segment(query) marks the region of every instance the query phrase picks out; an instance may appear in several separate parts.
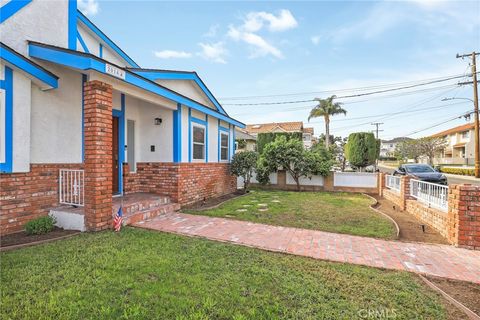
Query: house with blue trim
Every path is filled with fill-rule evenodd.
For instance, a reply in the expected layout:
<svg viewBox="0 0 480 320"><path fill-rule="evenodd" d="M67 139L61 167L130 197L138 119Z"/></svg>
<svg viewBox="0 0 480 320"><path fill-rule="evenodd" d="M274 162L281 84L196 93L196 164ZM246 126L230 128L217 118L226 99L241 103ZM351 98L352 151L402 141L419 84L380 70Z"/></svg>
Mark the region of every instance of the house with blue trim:
<svg viewBox="0 0 480 320"><path fill-rule="evenodd" d="M131 214L140 213L144 217L165 212L167 204L175 208L235 191L235 180L229 173L229 163L235 151L235 129L246 127L243 123L229 116L196 72L142 68L97 26L78 10L76 0L52 1L30 0L11 0L3 3L0 12L0 209L1 233L18 232L28 220L54 212L65 212L56 216L64 225L73 225L82 230L100 230L110 227L112 212L121 206Z"/></svg>

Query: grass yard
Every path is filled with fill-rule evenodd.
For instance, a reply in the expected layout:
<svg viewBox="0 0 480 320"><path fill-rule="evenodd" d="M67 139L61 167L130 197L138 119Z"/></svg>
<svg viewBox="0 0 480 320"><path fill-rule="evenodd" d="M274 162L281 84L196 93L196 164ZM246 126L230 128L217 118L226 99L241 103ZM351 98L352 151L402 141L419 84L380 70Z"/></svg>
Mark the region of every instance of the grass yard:
<svg viewBox="0 0 480 320"><path fill-rule="evenodd" d="M446 309L439 297L427 288L412 274L344 264L326 262L204 240L126 227L121 233L105 232L79 235L69 239L1 254L0 318L5 319L218 319L356 319L370 310L386 314L396 314L395 319L446 319Z"/></svg>
<svg viewBox="0 0 480 320"><path fill-rule="evenodd" d="M361 194L347 193L317 192L295 192L260 190L252 190L248 195L230 200L217 208L203 211L185 210L186 213L197 214L218 217L224 217L276 225L320 230L324 231L388 239L393 239L397 232L391 221L369 208L373 200Z"/></svg>

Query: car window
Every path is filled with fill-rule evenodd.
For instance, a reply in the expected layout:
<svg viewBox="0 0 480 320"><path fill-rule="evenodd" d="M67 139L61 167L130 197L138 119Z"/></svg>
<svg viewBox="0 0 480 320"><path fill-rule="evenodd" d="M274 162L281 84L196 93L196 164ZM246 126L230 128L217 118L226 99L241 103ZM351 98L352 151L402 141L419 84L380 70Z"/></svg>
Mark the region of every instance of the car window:
<svg viewBox="0 0 480 320"><path fill-rule="evenodd" d="M435 172L430 166L422 165L413 165L411 166L407 166L406 168L407 172L412 173L424 173Z"/></svg>

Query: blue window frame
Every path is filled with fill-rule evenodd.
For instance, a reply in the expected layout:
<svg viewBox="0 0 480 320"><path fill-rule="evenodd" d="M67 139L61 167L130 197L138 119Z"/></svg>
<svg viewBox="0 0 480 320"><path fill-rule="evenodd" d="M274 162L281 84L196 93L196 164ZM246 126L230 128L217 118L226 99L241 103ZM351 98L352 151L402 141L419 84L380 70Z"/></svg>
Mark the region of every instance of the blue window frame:
<svg viewBox="0 0 480 320"><path fill-rule="evenodd" d="M0 80L0 87L4 92L4 110L0 110L0 112L4 112L4 116L5 126L4 124L5 131L0 133L4 138L4 161L0 163L0 172L7 173L12 172L13 166L13 70L5 65L4 74L4 80Z"/></svg>

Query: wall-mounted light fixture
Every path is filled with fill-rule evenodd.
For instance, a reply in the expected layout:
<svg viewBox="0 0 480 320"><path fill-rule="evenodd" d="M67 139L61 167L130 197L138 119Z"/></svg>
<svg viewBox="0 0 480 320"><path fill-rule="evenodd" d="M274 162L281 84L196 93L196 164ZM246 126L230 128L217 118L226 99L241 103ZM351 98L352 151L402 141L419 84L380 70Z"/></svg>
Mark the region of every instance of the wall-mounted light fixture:
<svg viewBox="0 0 480 320"><path fill-rule="evenodd" d="M162 121L162 118L155 118L154 120L154 124L157 125L161 125Z"/></svg>

